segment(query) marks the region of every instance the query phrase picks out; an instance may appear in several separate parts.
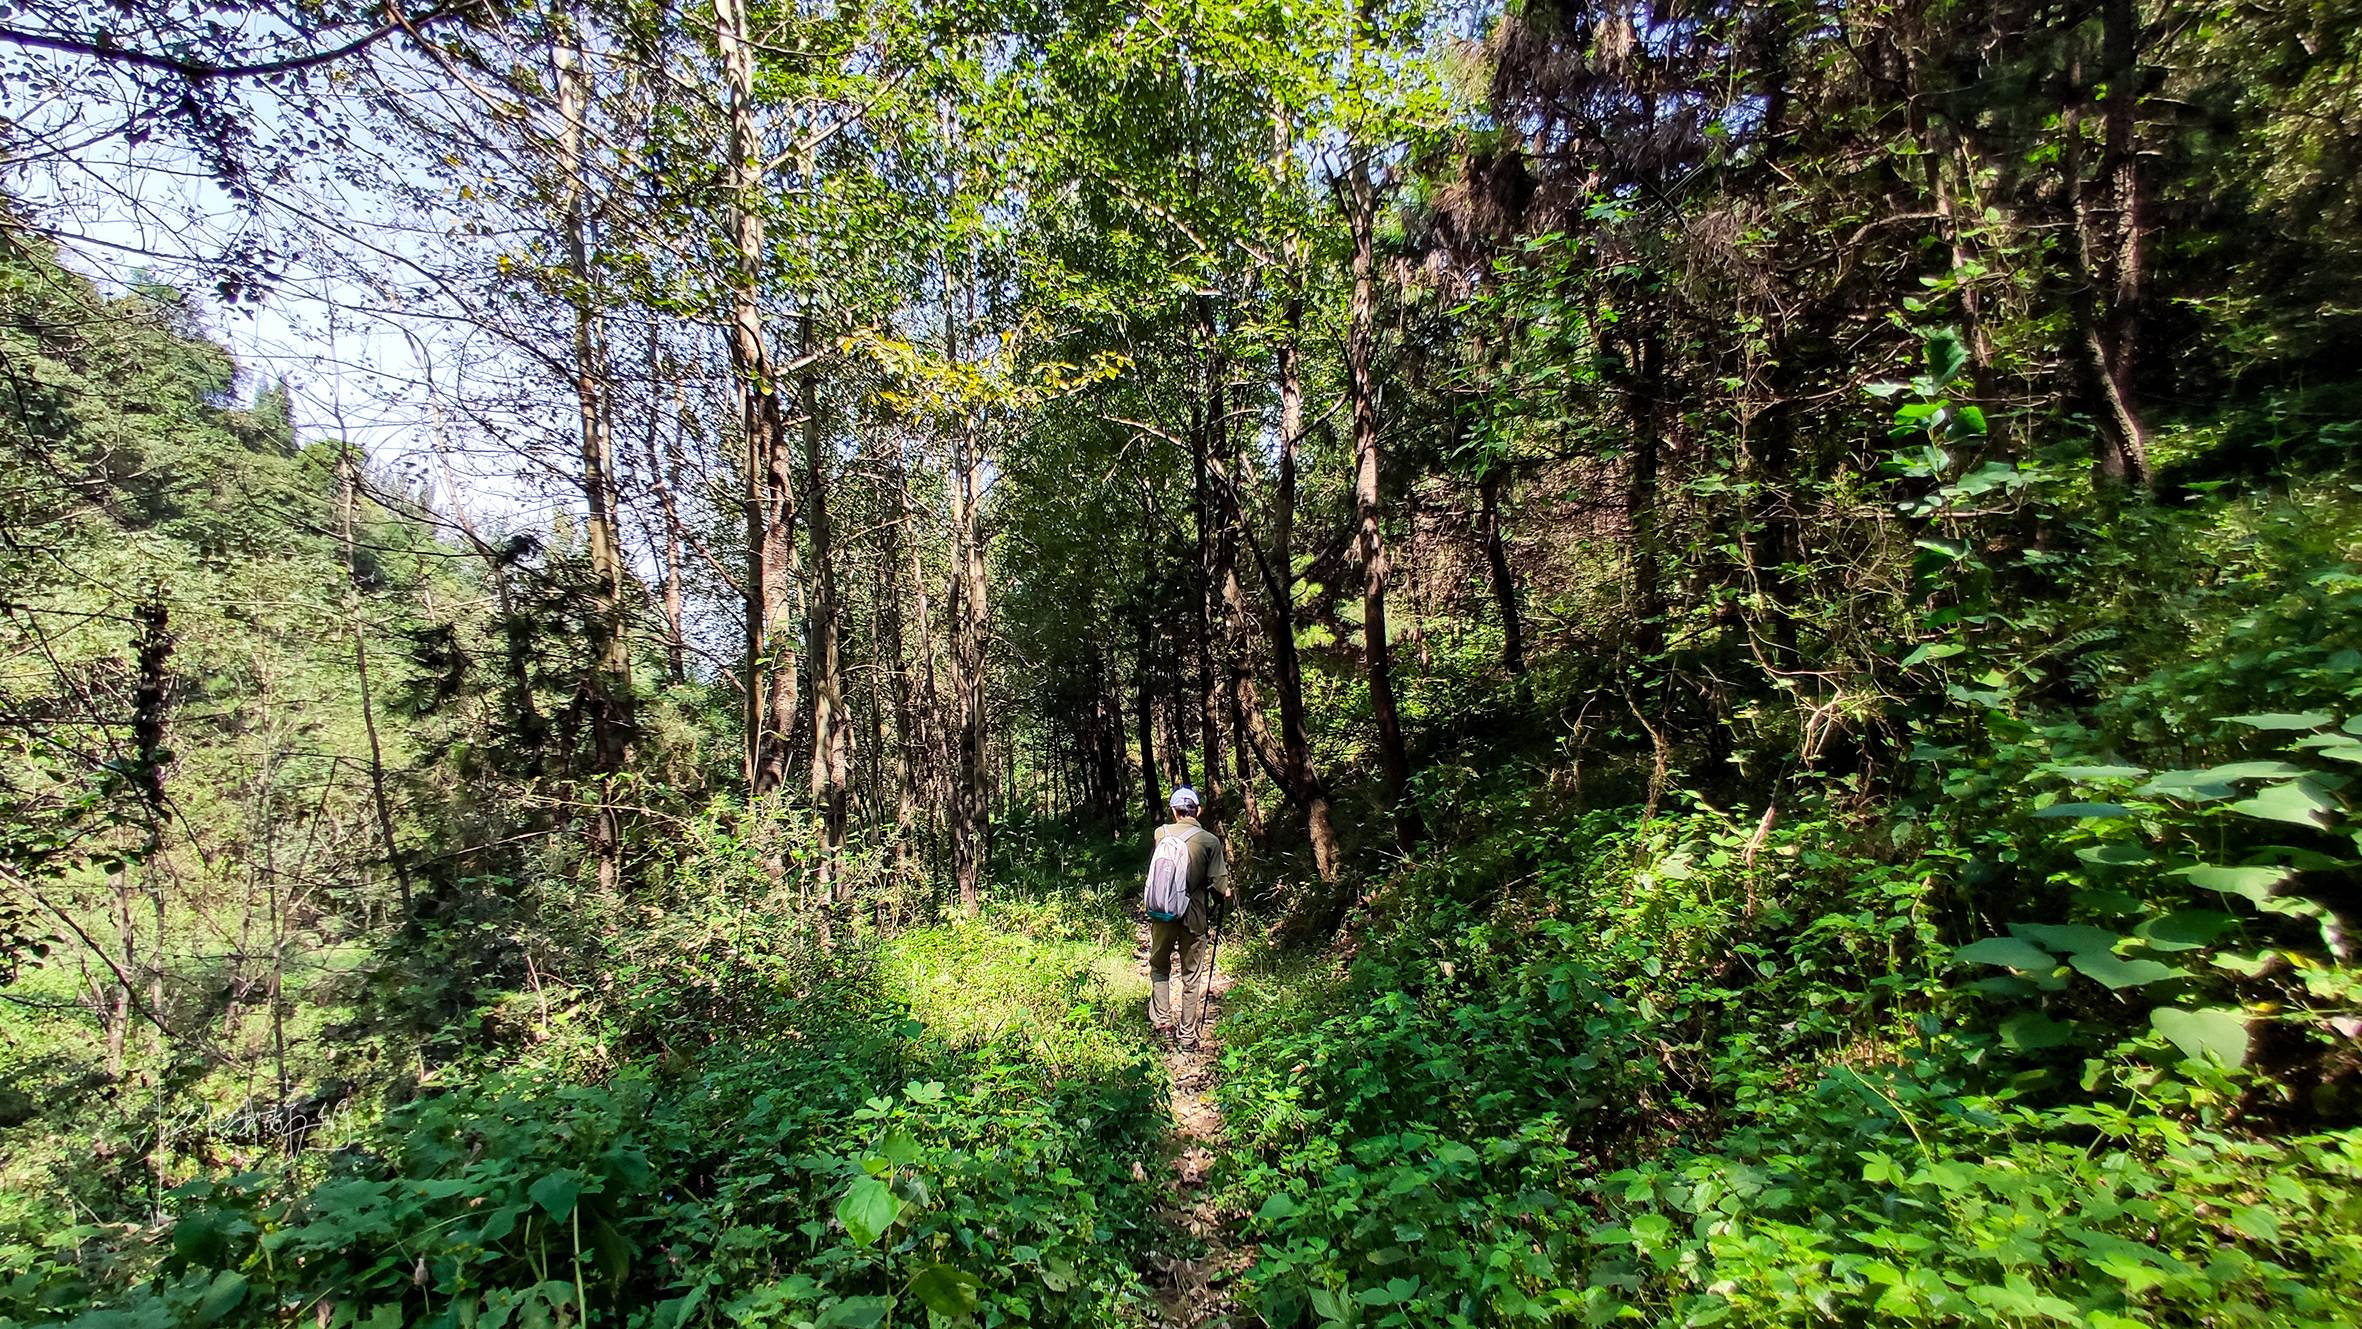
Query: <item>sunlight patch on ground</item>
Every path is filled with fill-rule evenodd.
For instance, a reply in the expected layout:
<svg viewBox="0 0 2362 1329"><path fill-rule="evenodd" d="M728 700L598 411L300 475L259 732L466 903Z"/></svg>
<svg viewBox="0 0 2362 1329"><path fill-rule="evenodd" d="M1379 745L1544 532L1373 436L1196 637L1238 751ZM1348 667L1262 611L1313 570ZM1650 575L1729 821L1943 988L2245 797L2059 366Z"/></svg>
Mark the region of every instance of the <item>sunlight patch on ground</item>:
<svg viewBox="0 0 2362 1329"><path fill-rule="evenodd" d="M1138 1059L1147 1038L1144 1009L1149 987L1129 936L1064 901L992 906L980 918L911 930L883 944L881 977L935 1039L971 1047L1015 1039L1026 1045L1032 1058L1064 1072L1106 1071Z"/></svg>

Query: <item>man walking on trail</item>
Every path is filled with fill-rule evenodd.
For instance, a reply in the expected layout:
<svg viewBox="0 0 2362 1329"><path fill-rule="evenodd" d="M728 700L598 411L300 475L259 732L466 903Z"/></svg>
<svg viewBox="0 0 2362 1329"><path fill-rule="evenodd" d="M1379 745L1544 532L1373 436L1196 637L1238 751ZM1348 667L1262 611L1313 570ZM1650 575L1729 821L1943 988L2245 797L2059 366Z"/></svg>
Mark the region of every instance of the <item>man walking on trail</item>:
<svg viewBox="0 0 2362 1329"><path fill-rule="evenodd" d="M1173 821L1157 829L1143 902L1150 921L1151 1023L1161 1032L1170 1032L1183 1047L1196 1047L1211 972L1206 942L1215 920L1230 902L1225 851L1221 838L1199 824L1200 801L1194 789L1184 786L1175 788L1169 800ZM1175 1006L1171 973L1176 951L1182 973L1180 1000Z"/></svg>

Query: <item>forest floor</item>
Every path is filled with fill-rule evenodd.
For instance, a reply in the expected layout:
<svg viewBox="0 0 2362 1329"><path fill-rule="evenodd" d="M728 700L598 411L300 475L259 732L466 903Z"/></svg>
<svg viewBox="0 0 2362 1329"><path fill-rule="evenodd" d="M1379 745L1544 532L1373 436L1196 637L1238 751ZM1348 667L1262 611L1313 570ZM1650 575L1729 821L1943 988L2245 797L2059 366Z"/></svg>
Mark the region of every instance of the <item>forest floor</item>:
<svg viewBox="0 0 2362 1329"><path fill-rule="evenodd" d="M1160 1329L1224 1329L1238 1322L1231 1294L1237 1277L1254 1262L1253 1251L1234 1241L1234 1216L1223 1212L1209 1183L1209 1174L1225 1138L1221 1110L1214 1097L1219 1070L1219 1021L1223 997L1234 983L1233 976L1218 971L1210 978L1210 994L1201 1037L1195 1049L1163 1044L1173 1135L1162 1216L1173 1228L1173 1241L1150 1257L1154 1267L1144 1272L1156 1293L1153 1323ZM1147 923L1140 923L1134 961L1145 974L1149 950Z"/></svg>

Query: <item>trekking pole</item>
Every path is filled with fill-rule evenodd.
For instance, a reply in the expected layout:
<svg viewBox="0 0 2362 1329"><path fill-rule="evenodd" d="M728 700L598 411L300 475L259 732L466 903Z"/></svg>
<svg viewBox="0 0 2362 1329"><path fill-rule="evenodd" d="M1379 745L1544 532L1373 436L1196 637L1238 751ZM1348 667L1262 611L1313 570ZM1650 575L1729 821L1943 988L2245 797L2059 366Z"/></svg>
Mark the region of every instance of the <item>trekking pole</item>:
<svg viewBox="0 0 2362 1329"><path fill-rule="evenodd" d="M1223 929L1223 915L1217 915L1214 922L1206 969L1205 987L1201 995L1200 1019L1197 1028L1202 1039L1207 1014L1210 1004L1212 986L1216 976L1220 937Z"/></svg>

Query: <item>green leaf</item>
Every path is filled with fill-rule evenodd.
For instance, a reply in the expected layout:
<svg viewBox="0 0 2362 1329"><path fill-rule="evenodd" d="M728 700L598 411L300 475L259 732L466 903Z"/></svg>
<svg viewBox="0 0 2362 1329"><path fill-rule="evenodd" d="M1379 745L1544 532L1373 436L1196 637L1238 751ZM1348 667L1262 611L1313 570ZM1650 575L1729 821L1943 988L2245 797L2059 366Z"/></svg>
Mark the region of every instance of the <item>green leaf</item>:
<svg viewBox="0 0 2362 1329"><path fill-rule="evenodd" d="M829 1307L816 1322L817 1329L874 1329L885 1321L895 1304L896 1298L883 1296L865 1296L844 1299Z"/></svg>
<svg viewBox="0 0 2362 1329"><path fill-rule="evenodd" d="M2012 937L1996 937L1985 939L1957 949L1953 954L1954 961L1998 965L2013 969L2046 972L2054 968L2057 962L2051 954L2028 941Z"/></svg>
<svg viewBox="0 0 2362 1329"><path fill-rule="evenodd" d="M2330 824L2328 815L2336 806L2310 779L2288 781L2266 787L2253 796L2230 805L2230 810L2252 817L2326 829Z"/></svg>
<svg viewBox="0 0 2362 1329"><path fill-rule="evenodd" d="M1939 390L1957 378L1967 365L1969 358L1967 349L1958 333L1946 327L1928 334L1924 346L1928 377Z"/></svg>
<svg viewBox="0 0 2362 1329"><path fill-rule="evenodd" d="M1397 1278L1389 1280L1383 1288L1369 1288L1355 1293L1355 1299L1365 1305L1378 1306L1398 1305L1408 1301L1416 1294L1419 1284L1418 1278Z"/></svg>
<svg viewBox="0 0 2362 1329"><path fill-rule="evenodd" d="M2111 949L2123 939L2122 935L2110 930L2085 925L2063 924L2013 924L2008 929L2011 934L2032 941L2053 953L2064 954Z"/></svg>
<svg viewBox="0 0 2362 1329"><path fill-rule="evenodd" d="M2149 796L2166 796L2193 802L2205 802L2229 797L2237 792L2235 786L2227 782L2204 779L2205 772L2194 770L2172 770L2162 772L2136 789L2136 793Z"/></svg>
<svg viewBox="0 0 2362 1329"><path fill-rule="evenodd" d="M173 1225L172 1246L176 1256L194 1265L214 1265L224 1262L227 1253L228 1233L220 1221L212 1214L200 1211L182 1217Z"/></svg>
<svg viewBox="0 0 2362 1329"><path fill-rule="evenodd" d="M528 1196L540 1206L553 1222L564 1221L574 1209L582 1188L580 1179L569 1173L561 1172L542 1177L529 1187Z"/></svg>
<svg viewBox="0 0 2362 1329"><path fill-rule="evenodd" d="M2038 818L2081 818L2102 819L2130 817L2130 810L2122 805L2111 802L2064 802L2037 809L2033 815Z"/></svg>
<svg viewBox="0 0 2362 1329"><path fill-rule="evenodd" d="M2213 1008L2190 1010L2160 1006L2151 1012L2152 1026L2188 1058L2234 1068L2244 1064L2249 1048L2247 1020L2243 1012L2233 1008Z"/></svg>
<svg viewBox="0 0 2362 1329"><path fill-rule="evenodd" d="M2211 943L2237 922L2231 915L2213 910L2189 910L2174 913L2142 924L2135 932L2151 947L2160 951L2178 951L2199 948Z"/></svg>
<svg viewBox="0 0 2362 1329"><path fill-rule="evenodd" d="M1961 654L1966 650L1965 646L1954 643L1931 642L1922 645L1912 651L1900 661L1900 667L1910 667L1924 662L1940 660Z"/></svg>
<svg viewBox="0 0 2362 1329"><path fill-rule="evenodd" d="M930 1310L942 1316L957 1318L975 1314L980 1304L981 1283L975 1276L946 1264L936 1263L922 1269L910 1280L909 1289Z"/></svg>
<svg viewBox="0 0 2362 1329"><path fill-rule="evenodd" d="M2072 1041L2072 1027L2039 1011L2024 1011L2003 1022L1999 1031L2005 1045L2013 1050L2028 1051L2059 1047Z"/></svg>
<svg viewBox="0 0 2362 1329"><path fill-rule="evenodd" d="M2188 775L2197 783L2223 783L2252 779L2291 778L2306 776L2312 773L2308 768L2277 760L2254 760L2219 765L2201 770L2175 773Z"/></svg>
<svg viewBox="0 0 2362 1329"><path fill-rule="evenodd" d="M2298 741L2294 746L2298 748L2315 751L2321 757L2354 764L2362 764L2362 742L2343 733L2314 735Z"/></svg>
<svg viewBox="0 0 2362 1329"><path fill-rule="evenodd" d="M837 1206L836 1216L854 1242L865 1247L874 1244L896 1221L902 1211L902 1201L885 1182L869 1176L856 1180Z"/></svg>
<svg viewBox="0 0 2362 1329"><path fill-rule="evenodd" d="M2154 859L2147 849L2139 844L2113 843L2083 847L2076 851L2076 857L2087 863L2100 866L2138 866L2152 863Z"/></svg>
<svg viewBox="0 0 2362 1329"><path fill-rule="evenodd" d="M2152 960L2142 959L2125 959L2105 949L2076 953L2067 962L2078 972L2116 991L2182 976L2182 971Z"/></svg>
<svg viewBox="0 0 2362 1329"><path fill-rule="evenodd" d="M1274 1192L1258 1210L1257 1218L1266 1223L1282 1221L1302 1212L1294 1198L1285 1192Z"/></svg>
<svg viewBox="0 0 2362 1329"><path fill-rule="evenodd" d="M2127 765L2080 765L2055 768L2052 773L2069 780L2084 781L2103 779L2129 779L2142 777L2148 773L2146 768Z"/></svg>
<svg viewBox="0 0 2362 1329"><path fill-rule="evenodd" d="M2173 873L2203 888L2240 896L2261 905L2272 897L2275 889L2294 875L2289 868L2270 866L2238 866L2194 865L2176 869Z"/></svg>
<svg viewBox="0 0 2362 1329"><path fill-rule="evenodd" d="M2298 713L2269 713L2249 714L2221 717L2225 722L2243 725L2261 730L2276 731L2311 730L2333 723L2334 716L2317 710Z"/></svg>
<svg viewBox="0 0 2362 1329"><path fill-rule="evenodd" d="M199 1299L192 1312L191 1323L197 1326L210 1325L221 1319L239 1306L245 1298L248 1288L248 1282L244 1275L234 1270L222 1270L213 1279Z"/></svg>
<svg viewBox="0 0 2362 1329"><path fill-rule="evenodd" d="M908 1165L920 1156L921 1148L917 1140L904 1128L898 1126L889 1130L879 1144L877 1150L877 1155L896 1165Z"/></svg>

